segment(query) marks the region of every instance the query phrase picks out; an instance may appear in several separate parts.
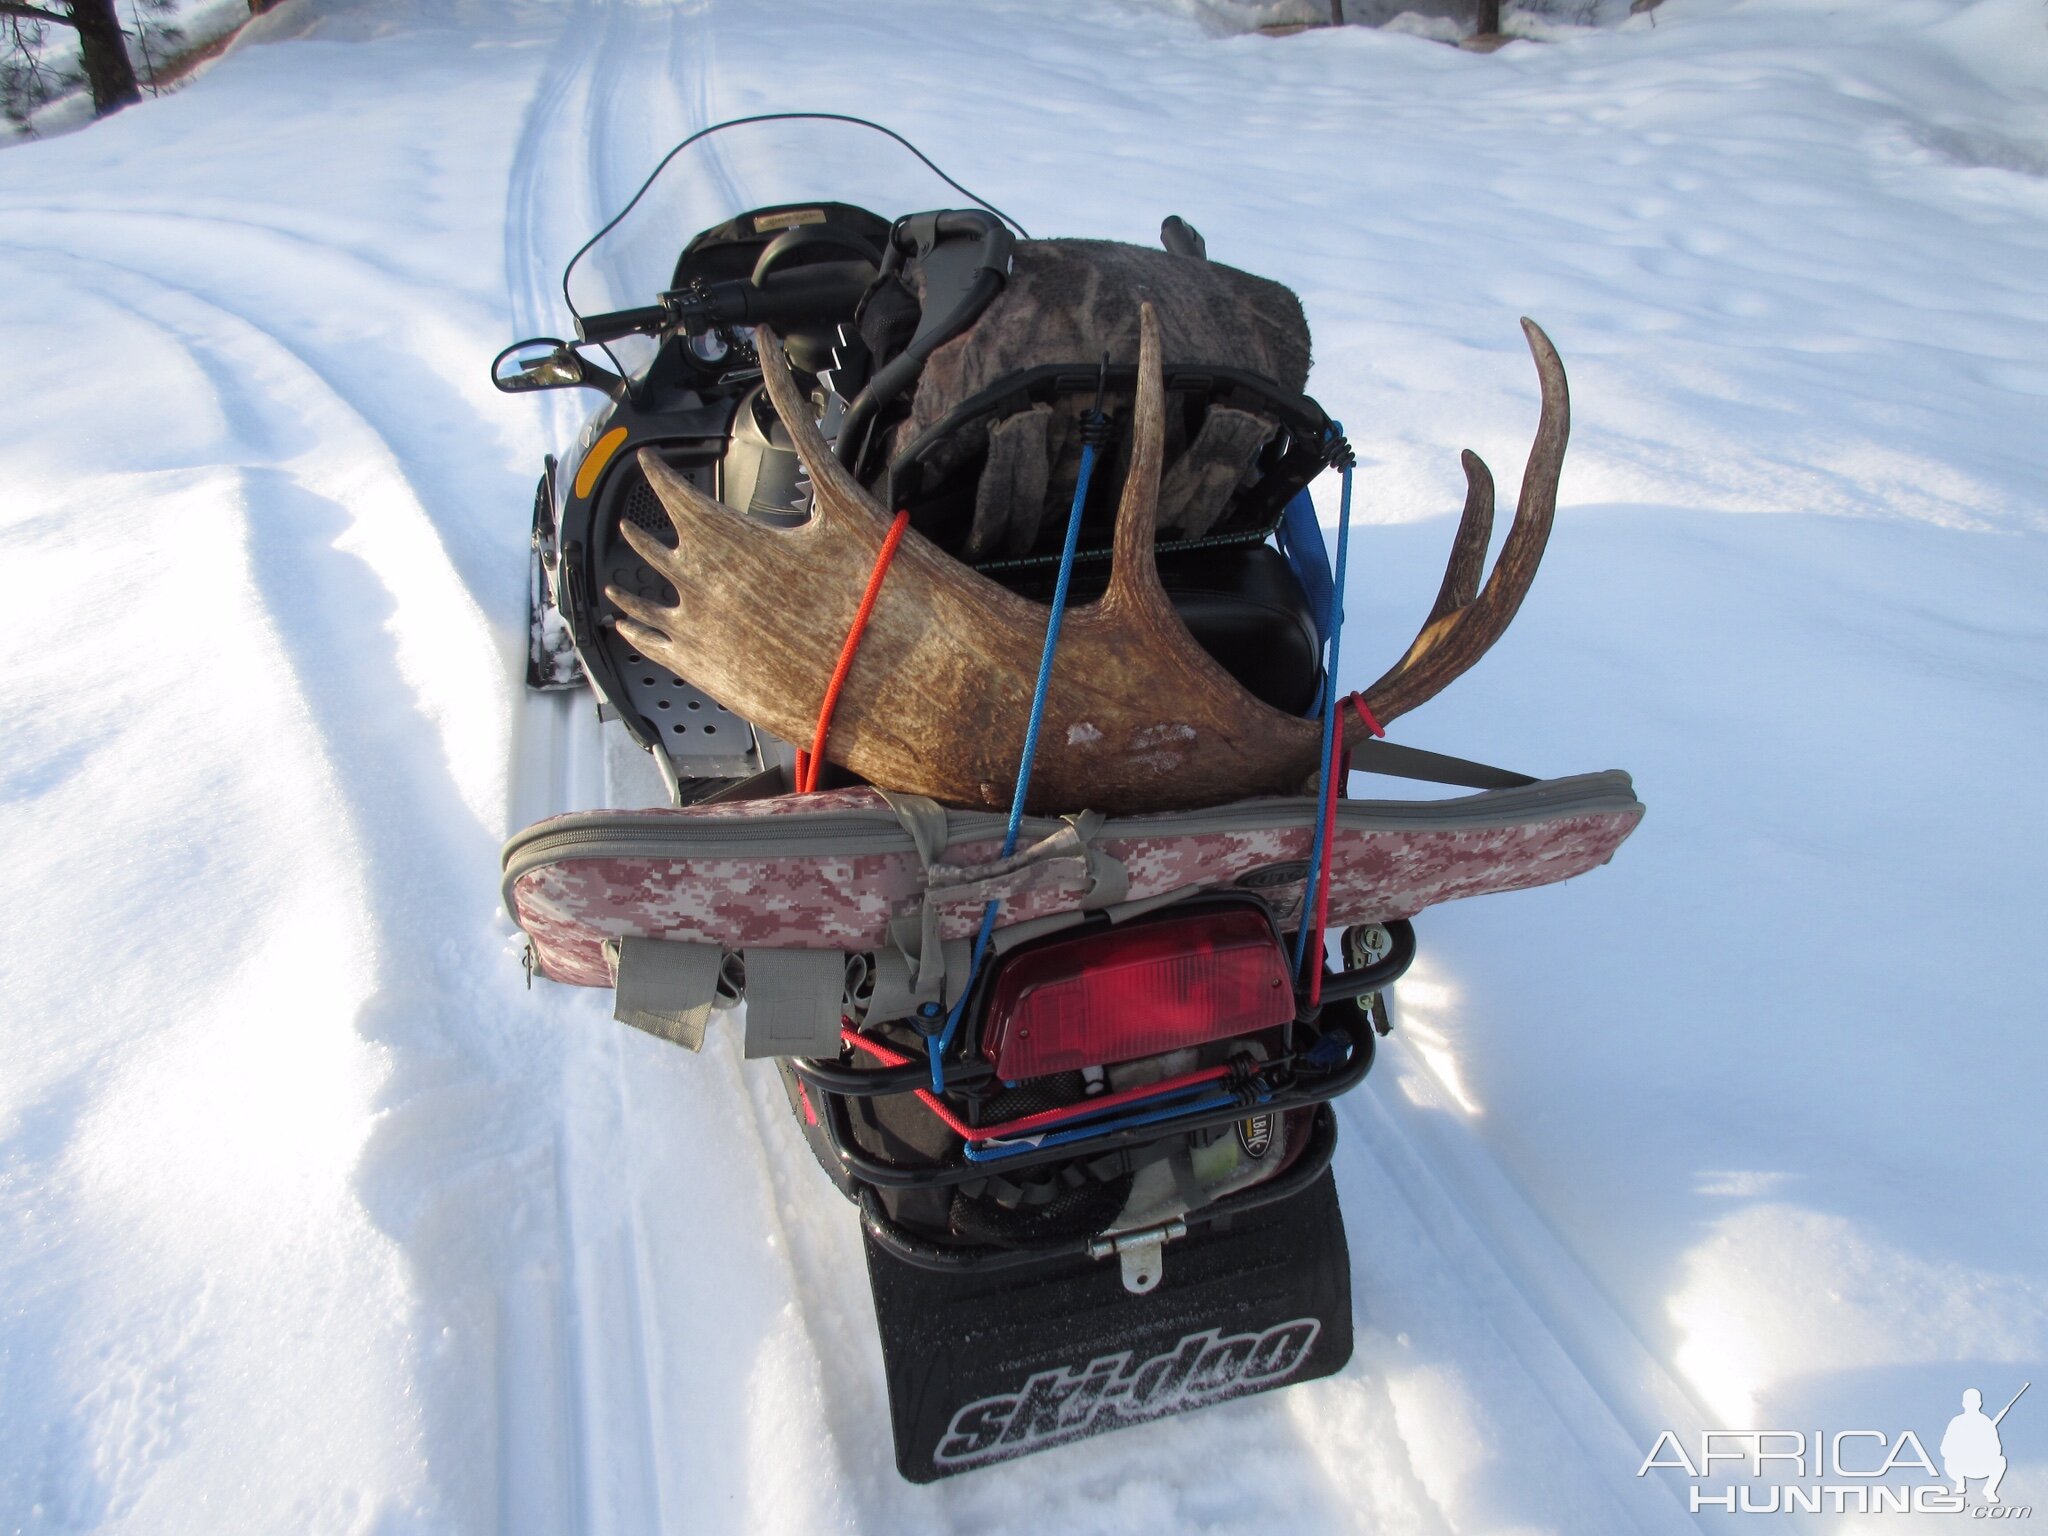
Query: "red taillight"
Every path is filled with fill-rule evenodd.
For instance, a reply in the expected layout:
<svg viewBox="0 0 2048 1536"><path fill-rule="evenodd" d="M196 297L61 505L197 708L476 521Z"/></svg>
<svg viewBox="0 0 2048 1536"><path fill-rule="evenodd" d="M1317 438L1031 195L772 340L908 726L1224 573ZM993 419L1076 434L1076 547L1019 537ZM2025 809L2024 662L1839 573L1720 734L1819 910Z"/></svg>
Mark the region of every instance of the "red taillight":
<svg viewBox="0 0 2048 1536"><path fill-rule="evenodd" d="M1268 920L1257 910L1238 906L1171 918L1145 919L1030 950L1009 960L997 978L982 1034L982 1051L1003 1080L1013 1081L1129 1060L1275 1026L1294 1017L1295 1003L1285 953Z"/></svg>

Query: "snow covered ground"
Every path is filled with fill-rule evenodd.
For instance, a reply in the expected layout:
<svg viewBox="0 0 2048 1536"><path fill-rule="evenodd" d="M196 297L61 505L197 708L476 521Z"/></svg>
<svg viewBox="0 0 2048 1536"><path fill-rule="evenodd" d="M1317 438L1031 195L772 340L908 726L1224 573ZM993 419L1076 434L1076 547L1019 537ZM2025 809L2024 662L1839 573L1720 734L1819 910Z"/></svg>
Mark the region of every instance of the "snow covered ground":
<svg viewBox="0 0 2048 1536"><path fill-rule="evenodd" d="M2047 711L2048 15L2038 0L1669 0L1655 16L1482 57L1387 32L1225 37L1175 0L602 3L598 0L292 0L191 88L77 134L0 153L0 543L16 641L0 685L0 842L12 856L0 1041L0 1528L32 1532L1686 1530L1687 1479L1635 1472L1662 1429L1905 1430L1934 1446L1966 1386L1995 1404L2048 1371L2047 1053L2037 993ZM803 105L880 116L1037 230L1148 240L1169 210L1201 227L1215 256L1295 285L1316 329L1315 394L1345 420L1363 461L1345 681L1375 676L1434 593L1469 444L1512 486L1535 414L1515 316L1540 318L1572 370L1576 430L1546 570L1508 640L1397 738L1546 773L1627 766L1652 812L1612 867L1570 885L1432 912L1381 1068L1344 1107L1338 1177L1352 1241L1359 1350L1343 1375L917 1490L896 1480L855 1219L811 1167L770 1078L722 1041L696 1059L617 1028L599 996L523 986L495 875L507 830L614 792L584 706L522 693L526 518L538 459L575 406L495 395L483 367L504 339L558 327L553 275L671 141L717 116ZM2035 1389L2005 1423L2008 1503L2048 1506L2048 1405ZM1852 1514L1805 1526L1882 1531L1937 1517Z"/></svg>

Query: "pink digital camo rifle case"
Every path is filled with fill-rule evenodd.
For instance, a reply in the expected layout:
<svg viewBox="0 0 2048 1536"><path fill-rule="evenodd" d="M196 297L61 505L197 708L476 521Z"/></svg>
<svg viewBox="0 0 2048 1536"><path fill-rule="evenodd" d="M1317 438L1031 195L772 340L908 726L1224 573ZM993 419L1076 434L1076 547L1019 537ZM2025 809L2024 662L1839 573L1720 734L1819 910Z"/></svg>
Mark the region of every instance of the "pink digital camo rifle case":
<svg viewBox="0 0 2048 1536"><path fill-rule="evenodd" d="M1026 819L1018 854L1000 861L1004 816L943 808L929 800L856 788L683 808L567 813L518 833L504 848L504 899L529 939L529 963L557 982L619 988L619 1017L695 1047L715 982L743 961L749 1002L748 1055L834 1053L843 1006L879 1019L906 1015L919 1000L949 1000L986 902L998 898L998 948L1050 931L1091 911L1134 912L1202 891L1233 887L1257 892L1289 929L1298 923L1316 804L1312 798L1259 798L1203 810L1118 818ZM1440 902L1562 881L1606 862L1643 815L1627 773L1609 770L1432 801L1345 800L1337 803L1328 916L1330 927L1408 917Z"/></svg>

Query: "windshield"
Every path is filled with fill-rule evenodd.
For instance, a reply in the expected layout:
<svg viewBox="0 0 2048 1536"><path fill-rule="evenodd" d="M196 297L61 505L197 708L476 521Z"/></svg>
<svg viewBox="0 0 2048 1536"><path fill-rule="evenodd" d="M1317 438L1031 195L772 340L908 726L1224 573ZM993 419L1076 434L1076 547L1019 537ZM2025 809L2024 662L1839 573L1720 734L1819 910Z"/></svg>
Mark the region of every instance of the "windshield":
<svg viewBox="0 0 2048 1536"><path fill-rule="evenodd" d="M812 202L851 204L891 221L902 215L950 207L983 206L1025 233L996 208L947 176L904 139L879 125L842 115L797 113L733 119L702 130L671 149L631 201L572 258L563 276L563 294L576 317L646 305L670 288L678 256L695 235L752 210ZM618 362L631 370L644 366L654 347L646 337L632 337L610 344Z"/></svg>

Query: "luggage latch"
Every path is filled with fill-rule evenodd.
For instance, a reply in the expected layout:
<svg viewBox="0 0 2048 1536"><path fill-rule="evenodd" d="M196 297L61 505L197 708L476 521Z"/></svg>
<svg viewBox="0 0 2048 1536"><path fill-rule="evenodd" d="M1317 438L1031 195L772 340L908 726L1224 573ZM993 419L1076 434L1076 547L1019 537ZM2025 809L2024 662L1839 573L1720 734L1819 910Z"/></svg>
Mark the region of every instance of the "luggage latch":
<svg viewBox="0 0 2048 1536"><path fill-rule="evenodd" d="M1185 1221L1176 1218L1152 1226L1091 1239L1088 1248L1090 1257L1099 1260L1115 1255L1119 1259L1123 1286L1131 1294L1145 1294L1156 1287L1163 1275L1163 1246L1169 1241L1184 1237L1188 1231Z"/></svg>

